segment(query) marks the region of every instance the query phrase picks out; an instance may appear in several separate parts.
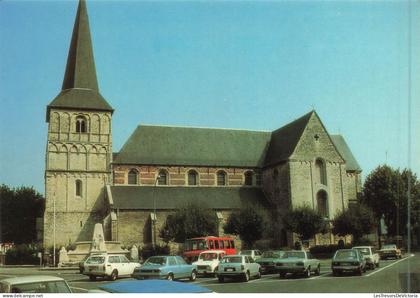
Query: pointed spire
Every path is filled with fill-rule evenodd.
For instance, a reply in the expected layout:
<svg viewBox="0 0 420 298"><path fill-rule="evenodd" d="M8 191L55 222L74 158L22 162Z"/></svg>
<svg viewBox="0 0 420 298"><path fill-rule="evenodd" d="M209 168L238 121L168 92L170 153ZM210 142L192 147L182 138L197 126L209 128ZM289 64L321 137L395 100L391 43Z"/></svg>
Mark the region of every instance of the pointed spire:
<svg viewBox="0 0 420 298"><path fill-rule="evenodd" d="M99 91L97 79L91 39L87 9L85 0L80 0L79 3L71 40L68 56L66 69L62 87L62 90L74 88L81 88Z"/></svg>
<svg viewBox="0 0 420 298"><path fill-rule="evenodd" d="M86 4L85 0L80 0L78 8L68 55L67 64L62 87L62 90L47 107L47 123L49 120L50 108L63 109L94 110L101 111L108 111L113 112L112 108L99 92L91 40Z"/></svg>

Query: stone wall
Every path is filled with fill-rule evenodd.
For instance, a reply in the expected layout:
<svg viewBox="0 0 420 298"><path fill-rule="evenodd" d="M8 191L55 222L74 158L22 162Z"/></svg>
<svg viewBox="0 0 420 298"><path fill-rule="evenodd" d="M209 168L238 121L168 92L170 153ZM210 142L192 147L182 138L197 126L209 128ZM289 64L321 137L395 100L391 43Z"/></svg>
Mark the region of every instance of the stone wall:
<svg viewBox="0 0 420 298"><path fill-rule="evenodd" d="M55 237L56 247L59 248L78 241L91 241L93 236L94 224L102 222L103 216L101 213L87 212L65 212L57 211L55 214ZM53 246L54 238L54 212L46 211L44 214L44 247L48 248Z"/></svg>
<svg viewBox="0 0 420 298"><path fill-rule="evenodd" d="M103 222L106 207L105 196L105 185L110 182L110 165L112 151L111 112L82 112L70 109L66 110L51 109L50 114L46 155L45 187L46 207L44 217L44 246L52 246L53 236L52 216L55 212L56 245L67 245L71 241L90 240L94 224ZM76 124L77 119L82 119L84 123L82 128Z"/></svg>
<svg viewBox="0 0 420 298"><path fill-rule="evenodd" d="M117 223L116 227L117 231L117 240L121 242L123 245L128 247L134 244L140 247L141 246L152 243L152 233L153 227L151 217L152 210L116 210L117 218ZM157 220L155 228L157 235L156 239L158 244L164 241L158 237L160 229L162 229L165 223L167 216L174 213L174 210L169 210L165 211L161 210L157 210ZM219 234L216 233L214 236L224 236L223 230L223 226L226 222L228 217L234 211L222 210L215 210L214 213L215 222L217 222L216 212L220 212L223 218L219 223ZM240 247L241 243L239 239L235 239L237 247Z"/></svg>

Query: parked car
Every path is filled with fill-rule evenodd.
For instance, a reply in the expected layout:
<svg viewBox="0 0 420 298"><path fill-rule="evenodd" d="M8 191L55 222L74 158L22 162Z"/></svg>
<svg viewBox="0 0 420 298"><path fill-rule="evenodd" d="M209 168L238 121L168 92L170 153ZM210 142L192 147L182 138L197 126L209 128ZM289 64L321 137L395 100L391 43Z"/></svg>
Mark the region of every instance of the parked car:
<svg viewBox="0 0 420 298"><path fill-rule="evenodd" d="M131 276L135 268L140 266L140 264L136 262L130 262L126 257L122 255L112 254L105 254L101 255L95 255L91 256L85 261L84 266L85 270L84 270L83 274L89 276L90 280L94 280L98 277L106 277L111 280L115 280L119 277L124 276Z"/></svg>
<svg viewBox="0 0 420 298"><path fill-rule="evenodd" d="M359 274L357 275L362 275L366 270L366 261L362 254L358 250L354 249L340 249L342 250L337 250L332 260L332 270L334 277L344 272L353 272Z"/></svg>
<svg viewBox="0 0 420 298"><path fill-rule="evenodd" d="M0 280L0 293L72 293L71 289L65 280L59 277L53 276L37 275L33 275L29 276L25 276L9 278L4 279Z"/></svg>
<svg viewBox="0 0 420 298"><path fill-rule="evenodd" d="M192 281L196 280L197 274L197 269L196 265L187 264L183 258L179 256L154 256L147 259L145 263L140 267L135 268L132 277L139 279L165 279L170 280L188 278Z"/></svg>
<svg viewBox="0 0 420 298"><path fill-rule="evenodd" d="M262 256L256 261L261 267L261 271L264 275L264 273L268 273L275 272L275 263L280 262L282 261L280 259L284 256L285 252L286 251L278 250L269 250L271 251L267 251L263 252Z"/></svg>
<svg viewBox="0 0 420 298"><path fill-rule="evenodd" d="M231 255L223 257L219 264L217 272L218 281L223 283L226 277L242 277L245 282L249 281L253 277L260 278L261 276L260 266L253 258L246 255Z"/></svg>
<svg viewBox="0 0 420 298"><path fill-rule="evenodd" d="M395 245L397 244L387 244L383 246L378 252L381 259L385 259L391 257L395 258L395 259L399 258L400 259L402 258L402 254L401 249L400 249Z"/></svg>
<svg viewBox="0 0 420 298"><path fill-rule="evenodd" d="M78 263L79 271L82 275L84 271L84 268L85 270L84 264L89 257L95 255L101 255L104 253L92 253L87 255Z"/></svg>
<svg viewBox="0 0 420 298"><path fill-rule="evenodd" d="M280 278L284 278L288 273L297 274L304 274L305 277L309 278L312 272L316 275L320 275L320 261L312 256L310 252L302 251L298 250L286 251L281 260L275 263L275 270L279 272Z"/></svg>
<svg viewBox="0 0 420 298"><path fill-rule="evenodd" d="M208 250L210 251L205 251L201 253L200 254L197 261L192 264L197 266L197 273L199 274L208 275L206 274L211 274L215 275L216 273L217 268L221 259L226 255L225 251L217 250Z"/></svg>
<svg viewBox="0 0 420 298"><path fill-rule="evenodd" d="M260 252L262 251L256 250L243 250L239 252L239 255L246 255L251 257L256 261L261 258L262 253Z"/></svg>
<svg viewBox="0 0 420 298"><path fill-rule="evenodd" d="M88 292L95 293L160 293L211 293L212 291L202 286L194 284L181 282L175 282L164 280L129 280L127 281L119 281L98 286L99 289L91 290Z"/></svg>
<svg viewBox="0 0 420 298"><path fill-rule="evenodd" d="M378 253L376 251L372 246L358 246L352 248L355 249L359 251L362 254L366 261L366 266L371 269L375 269L375 267L379 267L379 262L380 258Z"/></svg>

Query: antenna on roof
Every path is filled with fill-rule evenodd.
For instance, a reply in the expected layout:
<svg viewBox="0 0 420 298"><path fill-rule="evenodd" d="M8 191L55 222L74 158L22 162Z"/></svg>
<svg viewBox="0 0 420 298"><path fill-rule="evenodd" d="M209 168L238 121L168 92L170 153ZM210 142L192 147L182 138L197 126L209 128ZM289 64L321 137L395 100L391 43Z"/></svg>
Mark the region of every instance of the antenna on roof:
<svg viewBox="0 0 420 298"><path fill-rule="evenodd" d="M385 151L385 166L387 163L387 159L388 153L389 152Z"/></svg>

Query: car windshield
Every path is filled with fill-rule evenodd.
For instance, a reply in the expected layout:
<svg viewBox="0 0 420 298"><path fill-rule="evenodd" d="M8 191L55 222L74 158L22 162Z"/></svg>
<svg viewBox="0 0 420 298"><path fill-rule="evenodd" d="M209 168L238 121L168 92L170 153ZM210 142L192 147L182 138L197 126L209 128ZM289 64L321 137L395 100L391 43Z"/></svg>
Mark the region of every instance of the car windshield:
<svg viewBox="0 0 420 298"><path fill-rule="evenodd" d="M384 249L396 249L396 245L385 245L381 248Z"/></svg>
<svg viewBox="0 0 420 298"><path fill-rule="evenodd" d="M370 253L368 248L355 248L362 253L364 255L369 255Z"/></svg>
<svg viewBox="0 0 420 298"><path fill-rule="evenodd" d="M222 263L242 263L242 257L226 257L222 259Z"/></svg>
<svg viewBox="0 0 420 298"><path fill-rule="evenodd" d="M208 249L207 241L204 239L190 239L185 242L184 249L185 251L200 250L204 250Z"/></svg>
<svg viewBox="0 0 420 298"><path fill-rule="evenodd" d="M239 253L241 255L246 255L251 256L252 254L252 250L244 250Z"/></svg>
<svg viewBox="0 0 420 298"><path fill-rule="evenodd" d="M291 252L286 252L284 256L284 258L305 258L305 253L303 252L295 252L289 251Z"/></svg>
<svg viewBox="0 0 420 298"><path fill-rule="evenodd" d="M148 258L144 264L145 265L165 265L166 263L166 257L150 257L149 260Z"/></svg>
<svg viewBox="0 0 420 298"><path fill-rule="evenodd" d="M11 286L11 292L14 293L71 293L71 291L64 281L50 281L46 282L39 282L22 284L14 285Z"/></svg>
<svg viewBox="0 0 420 298"><path fill-rule="evenodd" d="M349 250L347 251L338 251L336 254L335 258L349 258L356 259L357 257L357 255L355 251Z"/></svg>
<svg viewBox="0 0 420 298"><path fill-rule="evenodd" d="M262 256L264 258L279 258L281 257L279 252L269 251L267 251L263 253Z"/></svg>
<svg viewBox="0 0 420 298"><path fill-rule="evenodd" d="M217 253L202 253L201 255L200 253L199 259L207 261L211 261L212 260L217 259Z"/></svg>
<svg viewBox="0 0 420 298"><path fill-rule="evenodd" d="M103 264L105 260L105 257L103 256L93 256L95 257L91 257L87 259L86 264Z"/></svg>

